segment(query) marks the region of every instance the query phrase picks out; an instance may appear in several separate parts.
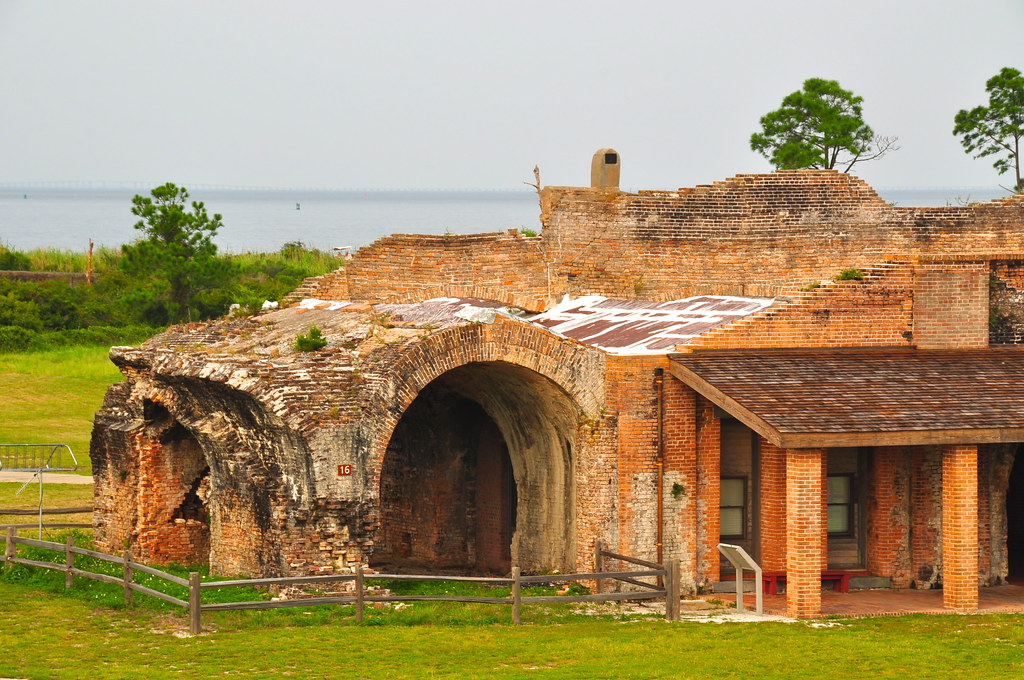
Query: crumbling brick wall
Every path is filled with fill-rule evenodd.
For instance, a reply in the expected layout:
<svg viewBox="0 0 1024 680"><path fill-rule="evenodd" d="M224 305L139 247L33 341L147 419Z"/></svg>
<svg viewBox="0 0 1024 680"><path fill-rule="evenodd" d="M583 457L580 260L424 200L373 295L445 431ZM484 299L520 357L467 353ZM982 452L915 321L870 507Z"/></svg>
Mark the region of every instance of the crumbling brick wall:
<svg viewBox="0 0 1024 680"><path fill-rule="evenodd" d="M511 229L508 233L493 233L466 235L395 235L383 238L361 249L345 268L350 299L390 301L417 301L444 295L490 299L535 311L546 309L553 300L545 259L545 240L541 237L526 237Z"/></svg>
<svg viewBox="0 0 1024 680"><path fill-rule="evenodd" d="M831 277L845 269L862 267L885 259L923 254L1024 252L1024 236L1019 227L1024 217L1024 197L1018 196L969 207L907 208L886 205L864 181L839 172L798 170L755 175L740 175L715 184L671 191L644 191L634 194L582 188L548 187L543 191L544 235L553 269L564 288L558 291L577 295L585 293L667 299L699 294L779 295Z"/></svg>

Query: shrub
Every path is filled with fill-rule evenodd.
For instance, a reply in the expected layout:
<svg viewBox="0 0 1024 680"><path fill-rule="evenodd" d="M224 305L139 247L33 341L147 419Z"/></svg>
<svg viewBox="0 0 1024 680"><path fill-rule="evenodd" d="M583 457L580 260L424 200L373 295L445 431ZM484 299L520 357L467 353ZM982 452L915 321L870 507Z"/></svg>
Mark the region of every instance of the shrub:
<svg viewBox="0 0 1024 680"><path fill-rule="evenodd" d="M0 326L0 352L17 352L35 348L38 342L38 332L18 326Z"/></svg>
<svg viewBox="0 0 1024 680"><path fill-rule="evenodd" d="M30 269L31 265L28 257L19 252L12 251L3 246L0 246L0 270L11 271L26 271Z"/></svg>
<svg viewBox="0 0 1024 680"><path fill-rule="evenodd" d="M324 348L328 344L320 329L316 326L310 327L308 336L300 334L296 337L295 348L301 352L310 352L317 351Z"/></svg>

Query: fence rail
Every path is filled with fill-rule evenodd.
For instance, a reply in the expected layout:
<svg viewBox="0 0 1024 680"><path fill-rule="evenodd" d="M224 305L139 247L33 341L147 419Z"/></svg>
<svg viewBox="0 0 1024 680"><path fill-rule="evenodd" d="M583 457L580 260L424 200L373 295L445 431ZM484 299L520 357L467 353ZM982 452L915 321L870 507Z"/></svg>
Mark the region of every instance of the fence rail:
<svg viewBox="0 0 1024 680"><path fill-rule="evenodd" d="M122 586L126 605L133 605L133 593L138 592L189 610L191 633L200 633L202 612L266 609L320 605L355 604L357 621L363 621L365 603L441 601L508 605L512 606L512 623L520 625L522 604L628 601L666 598L666 619L677 622L679 616L679 568L677 560L669 560L663 565L604 550L599 541L595 550L596 571L576 574L522 575L518 567L512 567L512 578L364 573L360 566L354 574L296 577L280 577L202 582L198 572L191 572L187 580L133 560L131 551L127 549L121 557L74 546L74 537L68 537L64 543L18 537L16 527L7 527L3 562L65 572L65 586L71 588L75 576ZM354 593L350 595L267 601L253 601L201 604L201 591L237 587L262 587L272 585L313 585L333 582L354 582ZM381 581L458 581L511 586L511 594L507 597L448 595L367 595L366 580ZM522 596L522 585L574 582L595 580L595 594ZM140 572L188 589L187 601L134 582L134 572ZM91 557L123 566L121 577L92 572L75 567L75 555ZM64 563L33 560L16 556L19 544L64 553ZM606 571L602 569L605 558L645 567L635 571ZM644 589L635 591L603 592L604 581L621 581ZM656 583L643 582L639 578L656 578Z"/></svg>

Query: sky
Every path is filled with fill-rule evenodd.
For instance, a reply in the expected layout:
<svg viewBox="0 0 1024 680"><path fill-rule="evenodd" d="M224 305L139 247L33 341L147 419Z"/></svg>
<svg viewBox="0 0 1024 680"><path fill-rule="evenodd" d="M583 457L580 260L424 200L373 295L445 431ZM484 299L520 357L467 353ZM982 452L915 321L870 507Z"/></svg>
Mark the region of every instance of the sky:
<svg viewBox="0 0 1024 680"><path fill-rule="evenodd" d="M668 189L709 183L742 173L771 171L768 161L748 148L760 118L811 77L832 79L863 98L864 119L878 134L898 136L900 151L852 171L876 187L986 187L1013 181L965 153L951 130L957 110L988 103L984 83L1006 65L1024 70L1024 0L860 0L856 3L786 0L575 2L553 0L406 2L181 0L111 1L0 0L0 183L98 181L292 188L389 189L519 189L539 165L543 185L589 185L590 158L598 148L613 147L622 155L622 188Z"/></svg>

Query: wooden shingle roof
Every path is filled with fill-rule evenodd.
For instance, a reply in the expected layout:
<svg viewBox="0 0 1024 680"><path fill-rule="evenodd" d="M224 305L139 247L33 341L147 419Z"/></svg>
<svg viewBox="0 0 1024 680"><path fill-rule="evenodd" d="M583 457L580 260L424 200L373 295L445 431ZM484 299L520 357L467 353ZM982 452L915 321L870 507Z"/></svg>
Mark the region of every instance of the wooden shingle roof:
<svg viewBox="0 0 1024 680"><path fill-rule="evenodd" d="M1002 442L1024 442L1024 350L1012 346L967 350L928 350L900 349L707 351L672 356L672 374L773 443L784 448L802 448Z"/></svg>

